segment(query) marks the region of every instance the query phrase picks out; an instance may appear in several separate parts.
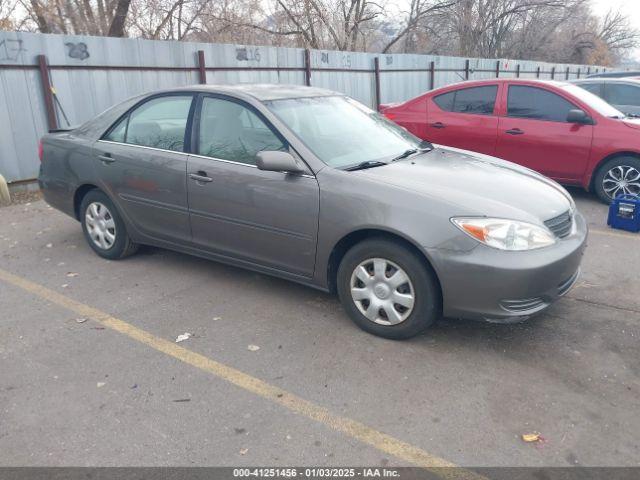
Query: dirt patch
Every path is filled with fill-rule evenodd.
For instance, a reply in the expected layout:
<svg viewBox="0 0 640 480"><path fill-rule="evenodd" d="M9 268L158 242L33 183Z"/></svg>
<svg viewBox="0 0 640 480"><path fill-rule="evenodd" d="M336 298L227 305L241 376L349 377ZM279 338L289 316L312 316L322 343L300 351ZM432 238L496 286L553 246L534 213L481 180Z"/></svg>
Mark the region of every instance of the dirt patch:
<svg viewBox="0 0 640 480"><path fill-rule="evenodd" d="M42 193L39 189L34 191L17 191L11 193L11 203L5 206L24 204L37 201L42 199Z"/></svg>

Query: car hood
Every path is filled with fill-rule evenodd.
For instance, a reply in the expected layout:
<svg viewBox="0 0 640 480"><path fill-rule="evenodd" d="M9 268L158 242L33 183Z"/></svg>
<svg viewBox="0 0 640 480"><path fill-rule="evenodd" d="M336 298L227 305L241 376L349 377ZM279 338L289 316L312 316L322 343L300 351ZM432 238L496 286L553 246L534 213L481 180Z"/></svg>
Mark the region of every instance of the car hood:
<svg viewBox="0 0 640 480"><path fill-rule="evenodd" d="M381 167L364 170L358 172L370 179L392 185L450 205L453 216L467 215L506 218L539 223L559 215L574 207L573 201L567 191L555 182L533 171L515 164L492 157L449 147L437 147L432 151Z"/></svg>

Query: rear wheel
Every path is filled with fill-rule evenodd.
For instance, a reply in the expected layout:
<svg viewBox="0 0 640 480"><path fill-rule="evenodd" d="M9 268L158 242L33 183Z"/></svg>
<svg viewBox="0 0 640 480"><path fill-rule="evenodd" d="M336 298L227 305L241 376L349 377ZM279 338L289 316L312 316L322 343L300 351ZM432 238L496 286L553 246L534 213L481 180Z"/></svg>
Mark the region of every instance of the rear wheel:
<svg viewBox="0 0 640 480"><path fill-rule="evenodd" d="M109 259L121 259L134 253L139 248L129 237L124 223L113 203L104 193L96 189L88 192L82 200L80 208L80 218L85 237L90 247L101 257Z"/></svg>
<svg viewBox="0 0 640 480"><path fill-rule="evenodd" d="M617 196L621 194L631 194L640 195L640 158L625 156L619 156L608 161L600 167L594 179L594 189L601 200L606 203L610 203Z"/></svg>
<svg viewBox="0 0 640 480"><path fill-rule="evenodd" d="M351 318L359 327L368 332L383 337L393 339L405 339L415 336L434 323L440 313L440 294L435 276L425 265L423 259L409 249L395 242L384 239L374 239L361 242L350 249L343 258L338 270L338 292L342 305Z"/></svg>

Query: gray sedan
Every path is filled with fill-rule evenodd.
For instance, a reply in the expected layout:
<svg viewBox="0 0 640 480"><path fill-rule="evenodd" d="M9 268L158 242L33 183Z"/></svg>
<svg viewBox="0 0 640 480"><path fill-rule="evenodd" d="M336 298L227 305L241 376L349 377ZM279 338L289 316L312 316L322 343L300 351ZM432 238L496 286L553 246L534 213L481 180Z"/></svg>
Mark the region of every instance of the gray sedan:
<svg viewBox="0 0 640 480"><path fill-rule="evenodd" d="M636 78L587 78L589 79L575 80L571 82L590 92L602 98L607 102L626 115L636 117L640 117L640 81Z"/></svg>
<svg viewBox="0 0 640 480"><path fill-rule="evenodd" d="M421 332L442 315L500 322L520 321L543 310L570 289L577 277L587 234L586 224L568 193L556 183L532 171L498 159L457 149L432 146L345 95L325 90L297 86L257 85L249 86L201 86L164 91L137 97L114 107L76 129L48 134L42 139L40 184L48 203L80 221L89 246L105 259L120 259L135 252L140 243L159 246L277 276L337 294L350 318L364 330L390 339L408 338Z"/></svg>

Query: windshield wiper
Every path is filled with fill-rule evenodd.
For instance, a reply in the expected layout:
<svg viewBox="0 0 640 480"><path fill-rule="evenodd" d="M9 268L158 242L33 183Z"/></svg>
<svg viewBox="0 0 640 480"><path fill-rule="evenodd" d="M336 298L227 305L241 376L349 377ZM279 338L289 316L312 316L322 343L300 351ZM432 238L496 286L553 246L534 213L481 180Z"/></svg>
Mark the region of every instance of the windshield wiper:
<svg viewBox="0 0 640 480"><path fill-rule="evenodd" d="M352 171L365 169L372 168L380 166L387 165L387 163L386 162L378 161L364 161L364 162L344 168L343 170L348 171Z"/></svg>
<svg viewBox="0 0 640 480"><path fill-rule="evenodd" d="M392 162L406 158L417 153L422 153L427 152L433 150L433 146L429 141L424 140L419 144L418 148L415 148L406 150L398 156L394 157L391 161Z"/></svg>

